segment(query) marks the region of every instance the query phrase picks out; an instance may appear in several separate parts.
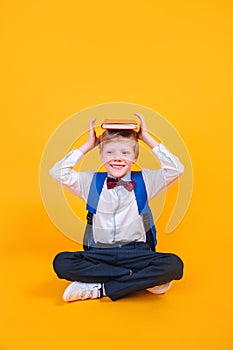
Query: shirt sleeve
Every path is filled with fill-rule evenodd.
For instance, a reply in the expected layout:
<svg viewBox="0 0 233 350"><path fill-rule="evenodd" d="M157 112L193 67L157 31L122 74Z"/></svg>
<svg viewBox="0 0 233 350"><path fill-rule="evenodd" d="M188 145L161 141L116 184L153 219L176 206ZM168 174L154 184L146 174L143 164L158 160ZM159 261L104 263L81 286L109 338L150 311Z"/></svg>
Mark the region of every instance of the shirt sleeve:
<svg viewBox="0 0 233 350"><path fill-rule="evenodd" d="M51 168L49 172L53 179L54 179L66 189L77 196L82 198L86 200L89 191L90 185L94 172L95 171L78 172L73 169L77 164L83 157L83 153L79 150L75 149L58 162Z"/></svg>
<svg viewBox="0 0 233 350"><path fill-rule="evenodd" d="M146 186L147 191L149 199L159 194L165 190L169 187L182 175L184 171L184 167L178 158L178 157L171 153L164 145L160 143L151 150L161 163L161 169L157 170L153 170L143 169L142 172Z"/></svg>

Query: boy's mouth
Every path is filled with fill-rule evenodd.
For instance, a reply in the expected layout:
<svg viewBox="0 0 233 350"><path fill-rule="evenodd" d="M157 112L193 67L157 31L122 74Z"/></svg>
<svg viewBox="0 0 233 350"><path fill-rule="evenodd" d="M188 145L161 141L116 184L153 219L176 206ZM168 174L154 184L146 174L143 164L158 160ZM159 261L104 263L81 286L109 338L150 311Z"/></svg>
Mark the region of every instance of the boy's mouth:
<svg viewBox="0 0 233 350"><path fill-rule="evenodd" d="M126 166L123 164L110 164L110 166L114 169L121 169Z"/></svg>

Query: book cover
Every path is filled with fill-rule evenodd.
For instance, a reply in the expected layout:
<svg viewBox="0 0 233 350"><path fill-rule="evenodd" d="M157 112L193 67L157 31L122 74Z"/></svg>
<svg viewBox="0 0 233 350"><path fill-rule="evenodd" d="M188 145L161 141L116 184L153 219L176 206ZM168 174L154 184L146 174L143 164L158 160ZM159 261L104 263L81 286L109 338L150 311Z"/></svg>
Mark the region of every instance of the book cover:
<svg viewBox="0 0 233 350"><path fill-rule="evenodd" d="M122 130L126 129L131 130L135 130L137 127L137 122L133 120L112 119L111 119L105 119L101 125L102 128L105 129L122 129Z"/></svg>

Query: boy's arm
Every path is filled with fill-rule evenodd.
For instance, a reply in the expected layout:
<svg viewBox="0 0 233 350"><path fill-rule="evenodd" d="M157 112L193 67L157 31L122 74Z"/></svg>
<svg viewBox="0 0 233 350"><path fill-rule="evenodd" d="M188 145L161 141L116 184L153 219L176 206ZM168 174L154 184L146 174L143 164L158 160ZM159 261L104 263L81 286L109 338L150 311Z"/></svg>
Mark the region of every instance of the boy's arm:
<svg viewBox="0 0 233 350"><path fill-rule="evenodd" d="M134 114L138 116L141 121L141 127L139 133L139 138L149 146L151 147L153 152L160 162L161 166L161 170L149 171L145 171L144 175L147 179L146 183L148 183L149 189L148 188L150 197L152 197L160 193L176 181L179 176L184 173L184 167L178 158L178 157L171 153L163 144L159 143L149 134L147 130L146 125L144 118L141 114Z"/></svg>
<svg viewBox="0 0 233 350"><path fill-rule="evenodd" d="M139 139L146 143L147 145L153 149L154 147L159 145L159 143L149 134L147 129L145 120L143 115L139 114L140 113L135 113L135 115L139 118L141 122L140 125L140 129L138 133Z"/></svg>
<svg viewBox="0 0 233 350"><path fill-rule="evenodd" d="M161 170L164 178L166 187L170 186L173 182L177 180L178 177L182 175L184 171L184 167L182 163L180 162L179 158L169 151L164 145L160 143L153 148L152 147L152 151L157 158L160 162L161 166Z"/></svg>
<svg viewBox="0 0 233 350"><path fill-rule="evenodd" d="M85 199L86 195L88 192L89 186L93 175L93 171L89 171L81 173L77 172L73 169L80 160L82 159L83 155L95 147L98 143L98 139L96 136L94 129L94 124L95 120L94 119L90 121L89 128L90 131L88 141L82 145L79 149L75 149L58 162L51 168L49 172L52 177L64 187L68 190L76 195Z"/></svg>
<svg viewBox="0 0 233 350"><path fill-rule="evenodd" d="M80 151L84 154L85 154L94 148L99 144L100 140L101 139L97 137L94 128L94 126L96 119L91 119L89 125L89 136L88 141L79 148Z"/></svg>
<svg viewBox="0 0 233 350"><path fill-rule="evenodd" d="M50 175L58 182L64 185L70 185L74 184L77 180L77 174L74 170L73 172L72 170L76 165L83 157L83 153L78 149L74 149L67 155L62 159L54 164L54 165L49 171Z"/></svg>

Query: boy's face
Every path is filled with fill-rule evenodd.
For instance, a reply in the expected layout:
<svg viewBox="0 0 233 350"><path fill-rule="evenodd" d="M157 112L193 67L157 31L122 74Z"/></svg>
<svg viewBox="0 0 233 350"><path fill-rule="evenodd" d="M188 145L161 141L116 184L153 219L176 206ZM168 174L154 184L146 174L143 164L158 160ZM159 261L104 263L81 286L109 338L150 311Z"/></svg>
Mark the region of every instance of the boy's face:
<svg viewBox="0 0 233 350"><path fill-rule="evenodd" d="M131 169L133 163L135 163L136 159L133 145L134 146L135 142L131 140L123 140L125 139L117 141L110 141L103 144L102 148L100 153L101 159L108 173L117 178L120 178L127 174Z"/></svg>

